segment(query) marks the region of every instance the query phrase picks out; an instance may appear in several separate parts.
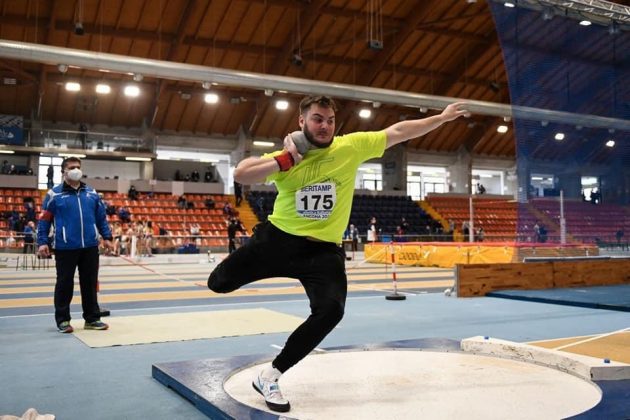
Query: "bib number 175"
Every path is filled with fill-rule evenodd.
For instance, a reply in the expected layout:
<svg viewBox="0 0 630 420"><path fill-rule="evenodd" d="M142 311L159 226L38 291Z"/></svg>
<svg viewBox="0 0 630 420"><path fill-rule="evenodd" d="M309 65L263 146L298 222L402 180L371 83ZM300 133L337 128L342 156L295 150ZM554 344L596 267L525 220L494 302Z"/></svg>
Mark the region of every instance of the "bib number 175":
<svg viewBox="0 0 630 420"><path fill-rule="evenodd" d="M325 219L329 217L336 203L336 192L335 185L331 183L325 183L306 186L296 193L296 211L303 217L313 219Z"/></svg>

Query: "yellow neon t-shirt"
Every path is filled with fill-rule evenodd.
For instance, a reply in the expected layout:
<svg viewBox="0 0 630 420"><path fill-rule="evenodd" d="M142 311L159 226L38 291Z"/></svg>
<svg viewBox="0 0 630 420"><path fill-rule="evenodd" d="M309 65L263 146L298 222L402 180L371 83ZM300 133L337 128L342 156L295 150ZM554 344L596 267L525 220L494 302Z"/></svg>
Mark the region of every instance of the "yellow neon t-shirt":
<svg viewBox="0 0 630 420"><path fill-rule="evenodd" d="M327 242L340 243L350 217L357 169L366 160L382 156L386 145L386 135L384 131L377 132L358 132L336 137L328 148L309 150L302 161L288 171L275 173L267 177L267 182L275 182L278 192L273 211L269 219L274 226L290 234L314 238ZM272 157L282 152L277 150L262 157Z"/></svg>

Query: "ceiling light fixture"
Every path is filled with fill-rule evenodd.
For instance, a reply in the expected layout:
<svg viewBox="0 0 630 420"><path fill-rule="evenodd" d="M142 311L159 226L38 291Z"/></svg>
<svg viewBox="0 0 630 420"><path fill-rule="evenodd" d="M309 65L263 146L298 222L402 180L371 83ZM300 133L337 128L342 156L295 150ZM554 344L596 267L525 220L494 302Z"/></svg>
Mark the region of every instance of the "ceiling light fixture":
<svg viewBox="0 0 630 420"><path fill-rule="evenodd" d="M206 81L202 82L202 88L206 90L209 90L212 84L210 82Z"/></svg>
<svg viewBox="0 0 630 420"><path fill-rule="evenodd" d="M111 91L111 89L109 85L100 83L101 84L97 84L95 88L96 93L101 94L109 94Z"/></svg>
<svg viewBox="0 0 630 420"><path fill-rule="evenodd" d="M274 147L275 145L275 143L266 141L254 141L253 144L254 146L263 147Z"/></svg>
<svg viewBox="0 0 630 420"><path fill-rule="evenodd" d="M79 83L75 82L66 82L65 87L66 90L72 92L77 92L81 90L81 86Z"/></svg>
<svg viewBox="0 0 630 420"><path fill-rule="evenodd" d="M359 111L359 117L363 119L367 119L371 117L372 113L370 109L364 108Z"/></svg>
<svg viewBox="0 0 630 420"><path fill-rule="evenodd" d="M204 100L205 102L210 104L214 104L218 103L219 99L219 96L215 93L206 93L204 96Z"/></svg>
<svg viewBox="0 0 630 420"><path fill-rule="evenodd" d="M565 136L565 134L561 132L559 132L555 134L555 140L561 141L564 140Z"/></svg>
<svg viewBox="0 0 630 420"><path fill-rule="evenodd" d="M133 80L136 82L140 82L142 81L144 77L143 75L139 73L135 73L134 75L133 73Z"/></svg>
<svg viewBox="0 0 630 420"><path fill-rule="evenodd" d="M134 85L126 85L124 89L124 95L130 97L138 97L140 93L140 90L138 86Z"/></svg>
<svg viewBox="0 0 630 420"><path fill-rule="evenodd" d="M615 141L611 139L606 142L606 146L611 148L615 146Z"/></svg>
<svg viewBox="0 0 630 420"><path fill-rule="evenodd" d="M153 159L146 157L125 157L125 160L129 161L148 162L149 162Z"/></svg>
<svg viewBox="0 0 630 420"><path fill-rule="evenodd" d="M74 28L74 33L79 36L84 35L84 28L82 23L80 22L76 22Z"/></svg>
<svg viewBox="0 0 630 420"><path fill-rule="evenodd" d="M279 110L287 110L289 106L289 105L288 101L284 100L277 100L275 104L276 109Z"/></svg>
<svg viewBox="0 0 630 420"><path fill-rule="evenodd" d="M293 51L291 59L291 63L294 65L299 67L303 65L303 59L301 53L298 49L297 49Z"/></svg>
<svg viewBox="0 0 630 420"><path fill-rule="evenodd" d="M64 64L58 64L58 66L57 67L60 73L64 74L66 73L68 69L68 65Z"/></svg>
<svg viewBox="0 0 630 420"><path fill-rule="evenodd" d="M58 153L57 155L60 157L70 157L85 158L86 156L85 154L75 153Z"/></svg>
<svg viewBox="0 0 630 420"><path fill-rule="evenodd" d="M579 24L582 26L589 26L593 23L590 21L585 19L585 20L580 21Z"/></svg>
<svg viewBox="0 0 630 420"><path fill-rule="evenodd" d="M6 150L0 149L0 154L14 154L15 152L16 151L10 150Z"/></svg>
<svg viewBox="0 0 630 420"><path fill-rule="evenodd" d="M77 7L75 10L75 16L74 31L75 35L81 36L84 35L83 18L83 0L79 0L77 3Z"/></svg>
<svg viewBox="0 0 630 420"><path fill-rule="evenodd" d="M508 130L508 126L506 125L499 125L497 128L497 132L502 134L507 132Z"/></svg>
<svg viewBox="0 0 630 420"><path fill-rule="evenodd" d="M504 2L504 6L510 8L514 8L516 6L514 2Z"/></svg>

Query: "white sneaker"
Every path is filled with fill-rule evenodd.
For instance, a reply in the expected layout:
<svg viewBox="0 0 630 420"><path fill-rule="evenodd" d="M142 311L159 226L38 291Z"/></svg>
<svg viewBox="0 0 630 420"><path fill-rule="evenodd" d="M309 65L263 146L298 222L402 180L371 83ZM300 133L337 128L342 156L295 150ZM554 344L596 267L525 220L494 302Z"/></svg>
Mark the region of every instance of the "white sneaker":
<svg viewBox="0 0 630 420"><path fill-rule="evenodd" d="M279 412L286 412L290 410L290 404L282 395L278 383L278 379L269 379L263 378L262 371L252 383L254 389L263 396L268 407L272 410Z"/></svg>

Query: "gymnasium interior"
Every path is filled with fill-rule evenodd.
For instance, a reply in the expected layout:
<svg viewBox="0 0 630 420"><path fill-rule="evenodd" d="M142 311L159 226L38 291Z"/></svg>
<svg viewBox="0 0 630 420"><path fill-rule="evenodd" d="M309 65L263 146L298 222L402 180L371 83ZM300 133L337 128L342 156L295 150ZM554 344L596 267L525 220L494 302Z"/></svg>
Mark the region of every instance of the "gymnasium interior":
<svg viewBox="0 0 630 420"><path fill-rule="evenodd" d="M0 0L0 377L0 419L331 419L629 419L630 411L630 1L574 0ZM247 246L255 227L271 216L278 193L274 184L239 185L233 175L240 161L283 149L286 135L298 129L299 100L310 95L332 96L337 104L335 135L382 130L399 122L436 116L452 102L464 102L470 114L392 148L358 167L349 224L357 228L356 237L348 230L338 242L345 252L348 293L344 318L310 355L283 376L281 386L292 407L288 413L273 412L251 386L251 379L282 349L289 334L310 315L309 301L299 280L285 277L260 280L227 295L208 290L208 275L236 248ZM99 246L98 302L107 331L84 330L77 273L71 309L73 334L59 334L54 315L55 258L40 258L35 236L47 191L63 182L61 164L68 156L81 158L82 181L98 191L115 238L113 250Z"/></svg>

